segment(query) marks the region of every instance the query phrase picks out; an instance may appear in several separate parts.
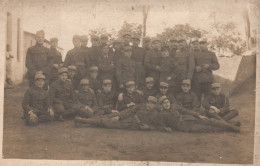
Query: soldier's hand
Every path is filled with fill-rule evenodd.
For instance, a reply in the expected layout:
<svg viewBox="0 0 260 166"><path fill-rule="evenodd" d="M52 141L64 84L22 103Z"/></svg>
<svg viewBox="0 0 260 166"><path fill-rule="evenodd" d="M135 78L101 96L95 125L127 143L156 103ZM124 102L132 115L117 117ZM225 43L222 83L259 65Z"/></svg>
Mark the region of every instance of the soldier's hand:
<svg viewBox="0 0 260 166"><path fill-rule="evenodd" d="M209 113L214 114L212 113L216 113L215 110L210 108L209 111Z"/></svg>
<svg viewBox="0 0 260 166"><path fill-rule="evenodd" d="M204 66L203 64L203 69L208 69L210 67L209 64L205 64Z"/></svg>
<svg viewBox="0 0 260 166"><path fill-rule="evenodd" d="M167 77L167 81L170 81L172 78L173 77Z"/></svg>
<svg viewBox="0 0 260 166"><path fill-rule="evenodd" d="M203 120L209 119L205 116L199 115L199 118Z"/></svg>
<svg viewBox="0 0 260 166"><path fill-rule="evenodd" d="M30 121L35 122L37 121L37 115L31 111L29 113L30 117Z"/></svg>
<svg viewBox="0 0 260 166"><path fill-rule="evenodd" d="M201 72L202 71L202 67L200 66L196 66L196 68L195 68L197 72Z"/></svg>
<svg viewBox="0 0 260 166"><path fill-rule="evenodd" d="M221 112L220 111L217 107L215 110L215 111L217 114Z"/></svg>
<svg viewBox="0 0 260 166"><path fill-rule="evenodd" d="M168 127L166 127L163 129L167 132L172 132L172 129Z"/></svg>
<svg viewBox="0 0 260 166"><path fill-rule="evenodd" d="M115 113L119 113L119 111L117 110L113 110L110 112Z"/></svg>
<svg viewBox="0 0 260 166"><path fill-rule="evenodd" d="M51 117L54 117L54 112L52 108L50 108L49 107L48 112Z"/></svg>
<svg viewBox="0 0 260 166"><path fill-rule="evenodd" d="M137 93L141 95L144 95L142 91L138 90L136 90Z"/></svg>
<svg viewBox="0 0 260 166"><path fill-rule="evenodd" d="M120 93L118 97L118 101L122 101L123 99L123 93Z"/></svg>
<svg viewBox="0 0 260 166"><path fill-rule="evenodd" d="M132 103L127 104L127 107L135 106L135 103L131 102Z"/></svg>
<svg viewBox="0 0 260 166"><path fill-rule="evenodd" d="M57 64L53 64L53 67L57 69L59 68L59 65Z"/></svg>

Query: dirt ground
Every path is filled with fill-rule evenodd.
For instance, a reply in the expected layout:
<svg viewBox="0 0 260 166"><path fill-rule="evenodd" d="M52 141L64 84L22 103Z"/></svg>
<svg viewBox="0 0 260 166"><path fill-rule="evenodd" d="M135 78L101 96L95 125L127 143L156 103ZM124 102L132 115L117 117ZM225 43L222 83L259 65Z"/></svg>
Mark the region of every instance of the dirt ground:
<svg viewBox="0 0 260 166"><path fill-rule="evenodd" d="M238 118L242 123L241 133L205 133L201 134L183 133L179 132L167 133L151 131L129 131L109 129L93 128L75 128L73 121L44 123L36 127L31 127L25 126L25 120L21 119L23 112L21 106L21 101L27 85L26 83L10 90L5 90L4 109L4 121L3 158L35 159L57 159L80 160L130 160L145 161L149 160L154 161L187 162L218 163L253 163L255 99L255 81L252 79L241 87L241 91L231 97L231 105L240 111L240 115Z"/></svg>

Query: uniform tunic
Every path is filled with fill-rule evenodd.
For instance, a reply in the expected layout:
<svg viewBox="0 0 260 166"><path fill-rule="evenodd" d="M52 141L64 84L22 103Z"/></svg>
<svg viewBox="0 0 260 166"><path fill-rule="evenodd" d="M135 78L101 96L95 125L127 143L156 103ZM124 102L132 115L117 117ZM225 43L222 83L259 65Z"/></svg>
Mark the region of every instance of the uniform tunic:
<svg viewBox="0 0 260 166"><path fill-rule="evenodd" d="M158 94L159 90L158 89L154 87L152 89L148 89L146 86L139 89L139 90L143 92L143 95L145 100L150 96L156 96Z"/></svg>
<svg viewBox="0 0 260 166"><path fill-rule="evenodd" d="M107 79L114 80L115 74L115 68L116 66L114 64L114 59L113 55L109 54L105 56L103 55L99 56L99 57L97 61L97 65L99 69L99 78L100 80Z"/></svg>
<svg viewBox="0 0 260 166"><path fill-rule="evenodd" d="M135 80L135 63L132 59L125 56L121 58L118 62L116 70L116 74L117 80L119 85L123 84L129 80Z"/></svg>
<svg viewBox="0 0 260 166"><path fill-rule="evenodd" d="M189 110L198 111L200 106L200 102L199 102L197 97L195 93L191 92L185 93L186 92L182 92L180 93L176 96L176 98L177 102L180 106Z"/></svg>
<svg viewBox="0 0 260 166"><path fill-rule="evenodd" d="M101 54L101 50L99 46L93 46L89 48L89 56L90 66L97 66L98 59Z"/></svg>
<svg viewBox="0 0 260 166"><path fill-rule="evenodd" d="M106 114L111 113L112 110L115 109L116 104L117 100L117 94L116 94L113 92L112 91L108 93L106 93L102 90L103 91L97 92L97 98L99 109L103 111L105 115Z"/></svg>
<svg viewBox="0 0 260 166"><path fill-rule="evenodd" d="M160 66L161 64L161 52L159 51L153 50L149 50L146 54L144 64L147 72L147 76L150 76L154 78L157 83L159 81L160 73L157 69L156 71L156 66Z"/></svg>
<svg viewBox="0 0 260 166"><path fill-rule="evenodd" d="M50 84L56 80L58 79L58 69L54 67L53 68L53 64L58 64L58 65L62 63L62 56L60 52L54 47L51 47L50 50L51 63L52 63L50 75Z"/></svg>
<svg viewBox="0 0 260 166"><path fill-rule="evenodd" d="M127 108L127 104L131 103L131 102L135 103L135 105L146 102L144 101L144 97L140 94L138 92L134 91L132 94L124 93L123 95L123 99L122 101L118 101L118 110L120 111L126 108Z"/></svg>
<svg viewBox="0 0 260 166"><path fill-rule="evenodd" d="M221 94L217 96L212 94L208 95L204 100L202 104L205 109L208 110L210 109L210 106L214 106L218 108L219 110L220 108L220 112L223 113L229 110L229 100L223 93L219 93Z"/></svg>

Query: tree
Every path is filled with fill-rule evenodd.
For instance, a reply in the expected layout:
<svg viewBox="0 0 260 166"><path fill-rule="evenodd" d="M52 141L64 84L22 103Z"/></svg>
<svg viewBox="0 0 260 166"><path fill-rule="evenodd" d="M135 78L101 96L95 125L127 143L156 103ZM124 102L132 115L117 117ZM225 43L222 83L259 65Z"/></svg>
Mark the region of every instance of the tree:
<svg viewBox="0 0 260 166"><path fill-rule="evenodd" d="M129 23L125 21L124 22L120 30L118 31L117 36L120 37L124 34L122 33L128 32L132 34L135 33L139 34L141 37L142 31L142 25L137 23Z"/></svg>

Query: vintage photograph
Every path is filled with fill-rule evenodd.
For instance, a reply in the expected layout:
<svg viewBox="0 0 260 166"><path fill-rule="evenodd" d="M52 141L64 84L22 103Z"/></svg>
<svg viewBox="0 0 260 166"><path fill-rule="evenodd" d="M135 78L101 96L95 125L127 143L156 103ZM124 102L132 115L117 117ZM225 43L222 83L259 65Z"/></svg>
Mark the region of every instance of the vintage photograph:
<svg viewBox="0 0 260 166"><path fill-rule="evenodd" d="M185 1L177 0L148 1L88 0L44 0L2 0L0 18L1 33L0 48L3 71L1 71L4 93L2 159L73 160L99 160L172 162L238 164L253 164L254 152L256 82L256 52L257 30L256 3L249 0L189 0Z"/></svg>

